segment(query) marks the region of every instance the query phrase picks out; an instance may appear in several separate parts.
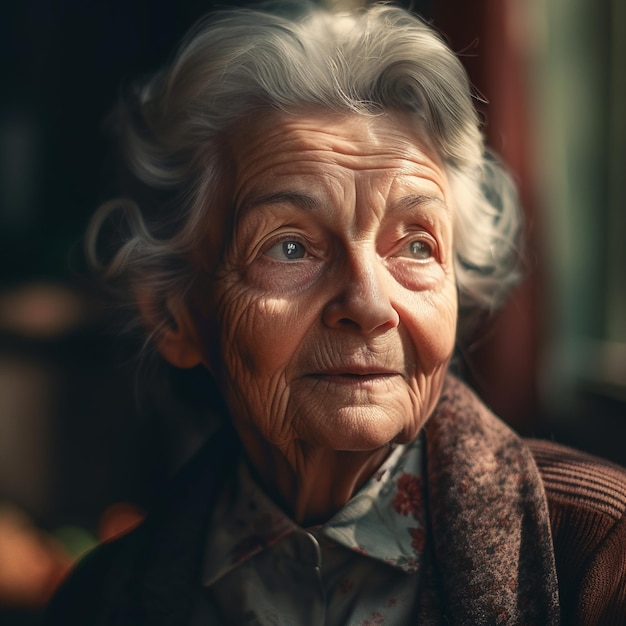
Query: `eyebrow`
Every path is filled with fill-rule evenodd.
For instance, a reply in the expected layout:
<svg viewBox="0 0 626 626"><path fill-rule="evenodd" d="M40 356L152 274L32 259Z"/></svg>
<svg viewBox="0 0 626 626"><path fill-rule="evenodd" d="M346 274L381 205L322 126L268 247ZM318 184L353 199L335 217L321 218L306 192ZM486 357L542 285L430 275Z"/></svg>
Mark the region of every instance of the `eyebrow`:
<svg viewBox="0 0 626 626"><path fill-rule="evenodd" d="M395 201L390 208L392 210L407 210L430 204L436 205L448 212L450 211L450 208L446 202L441 198L437 196L414 194L409 194L411 195L404 196Z"/></svg>
<svg viewBox="0 0 626 626"><path fill-rule="evenodd" d="M260 196L252 201L244 204L237 208L236 213L240 218L259 206L275 204L289 204L307 211L318 211L322 208L320 203L315 197L299 192L286 190ZM443 199L437 196L418 194L410 194L400 198L392 203L390 207L390 211L405 211L413 209L417 207L435 204L449 213L449 207Z"/></svg>
<svg viewBox="0 0 626 626"><path fill-rule="evenodd" d="M300 192L286 190L261 196L248 203L241 205L238 209L237 214L241 217L253 209L260 206L274 204L290 204L302 209L309 211L315 211L321 209L321 204L316 198Z"/></svg>

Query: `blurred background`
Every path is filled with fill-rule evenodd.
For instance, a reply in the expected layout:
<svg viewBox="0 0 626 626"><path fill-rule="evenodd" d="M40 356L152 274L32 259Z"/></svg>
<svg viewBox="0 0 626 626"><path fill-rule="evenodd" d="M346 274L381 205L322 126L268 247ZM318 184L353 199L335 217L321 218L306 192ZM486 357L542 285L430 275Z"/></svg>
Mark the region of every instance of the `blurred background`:
<svg viewBox="0 0 626 626"><path fill-rule="evenodd" d="M102 121L116 100L121 85L152 72L165 63L185 31L215 4L207 0L3 0L0 6L0 356L0 623L36 625L41 607L74 559L94 544L136 523L170 474L203 437L204 427L198 417L173 424L172 406L139 400L135 346L114 335L118 317L86 274L81 255L81 237L91 213L111 193ZM527 278L503 311L485 322L463 354L463 372L494 410L522 434L551 438L626 464L626 3L618 0L414 0L408 4L443 32L470 72L489 143L515 173L526 213L529 245Z"/></svg>

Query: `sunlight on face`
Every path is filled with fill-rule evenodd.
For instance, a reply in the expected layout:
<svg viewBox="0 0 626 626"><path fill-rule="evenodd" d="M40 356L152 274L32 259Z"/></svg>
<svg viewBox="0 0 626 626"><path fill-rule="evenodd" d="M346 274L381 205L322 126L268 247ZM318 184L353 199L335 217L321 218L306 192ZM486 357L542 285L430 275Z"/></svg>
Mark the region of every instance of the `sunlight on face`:
<svg viewBox="0 0 626 626"><path fill-rule="evenodd" d="M220 381L241 438L257 437L280 449L299 443L336 450L366 450L414 438L437 402L455 339L457 307L452 245L453 219L446 174L434 152L400 114L376 117L322 113L313 110L299 116L271 112L242 127L230 145L234 161L234 224L210 299L196 292L196 325L203 337L205 361Z"/></svg>

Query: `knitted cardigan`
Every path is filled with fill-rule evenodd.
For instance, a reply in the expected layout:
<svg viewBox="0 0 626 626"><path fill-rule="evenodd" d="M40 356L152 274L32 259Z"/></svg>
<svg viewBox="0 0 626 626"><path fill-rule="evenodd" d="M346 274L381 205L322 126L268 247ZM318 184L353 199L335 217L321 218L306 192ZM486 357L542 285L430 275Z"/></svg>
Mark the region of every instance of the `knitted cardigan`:
<svg viewBox="0 0 626 626"><path fill-rule="evenodd" d="M534 624L601 625L626 625L626 470L598 459L548 442L522 440L490 413L466 386L449 376L438 406L426 425L425 483L429 531L418 604L420 625ZM234 436L224 434L215 436L175 480L161 502L140 527L110 543L104 544L82 561L49 604L45 624L49 626L185 626L189 621L200 586L200 572L208 515L221 483L233 468L240 451Z"/></svg>

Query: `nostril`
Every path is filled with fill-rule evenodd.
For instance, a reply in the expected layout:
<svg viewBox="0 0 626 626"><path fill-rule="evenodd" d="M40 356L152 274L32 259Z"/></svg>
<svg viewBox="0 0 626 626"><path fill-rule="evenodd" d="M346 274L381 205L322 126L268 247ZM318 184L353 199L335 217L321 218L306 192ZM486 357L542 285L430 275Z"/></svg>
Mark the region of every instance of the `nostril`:
<svg viewBox="0 0 626 626"><path fill-rule="evenodd" d="M338 320L338 324L345 327L351 327L360 328L359 324L354 320L347 317L343 317Z"/></svg>

